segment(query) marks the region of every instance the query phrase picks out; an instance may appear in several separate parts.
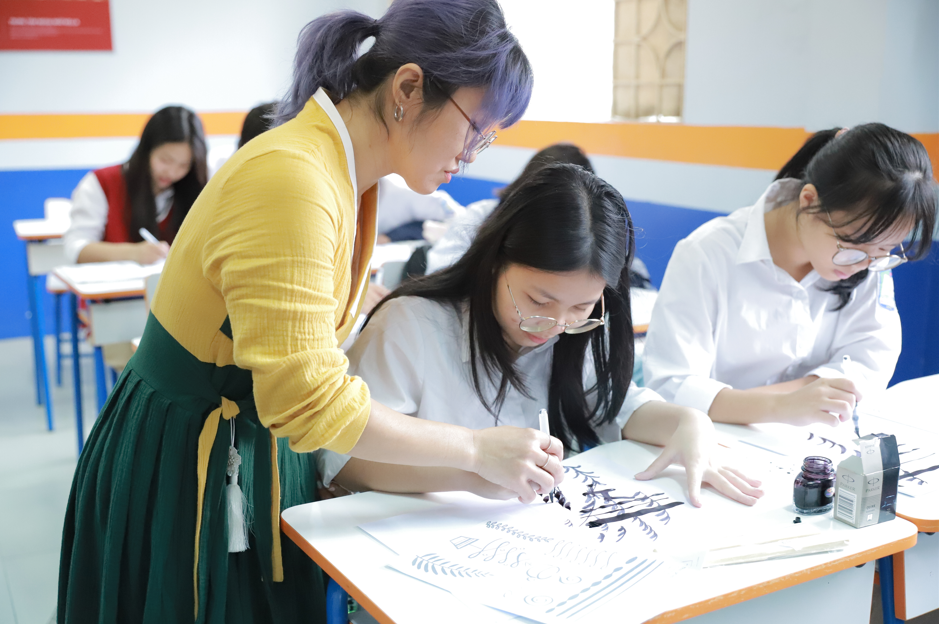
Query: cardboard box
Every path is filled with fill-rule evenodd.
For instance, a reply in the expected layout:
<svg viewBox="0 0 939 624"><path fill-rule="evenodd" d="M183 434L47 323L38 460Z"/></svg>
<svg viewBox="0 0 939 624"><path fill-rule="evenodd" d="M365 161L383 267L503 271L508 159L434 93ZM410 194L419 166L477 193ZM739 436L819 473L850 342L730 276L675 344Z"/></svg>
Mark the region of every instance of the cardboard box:
<svg viewBox="0 0 939 624"><path fill-rule="evenodd" d="M894 519L896 515L896 504L900 463L896 439L893 435L872 434L856 440L859 448L854 455L840 462L837 469L834 508L834 518L857 528L873 525Z"/></svg>

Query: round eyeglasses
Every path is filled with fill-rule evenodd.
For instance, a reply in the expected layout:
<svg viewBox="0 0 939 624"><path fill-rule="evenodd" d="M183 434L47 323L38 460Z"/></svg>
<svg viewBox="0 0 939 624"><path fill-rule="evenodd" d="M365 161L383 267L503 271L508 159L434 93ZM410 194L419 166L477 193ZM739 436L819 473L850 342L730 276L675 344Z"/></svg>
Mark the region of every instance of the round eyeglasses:
<svg viewBox="0 0 939 624"><path fill-rule="evenodd" d="M845 248L839 243L837 243L838 251L833 255L832 260L836 266L851 266L864 261L869 261L868 270L876 272L884 271L892 269L908 261L905 255L897 255L891 254L877 257L873 257L862 250ZM900 246L901 254L905 254L902 244Z"/></svg>
<svg viewBox="0 0 939 624"><path fill-rule="evenodd" d="M890 254L882 256L873 257L861 249L851 248L844 248L839 241L837 243L837 250L832 259L833 264L837 266L851 266L865 261L869 262L867 269L871 271L878 272L889 270L894 268L908 261L902 243L900 245L901 255ZM835 229L830 214L826 211L829 219L830 225L836 237L839 237Z"/></svg>
<svg viewBox="0 0 939 624"><path fill-rule="evenodd" d="M519 328L528 333L540 333L551 329L556 326L563 327L566 334L579 334L587 332L605 324L605 304L603 295L601 292L601 318L597 319L593 318L578 320L567 324L561 323L554 318L542 316L535 316L523 317L518 307L510 286L507 281L507 287L517 313L520 319Z"/></svg>
<svg viewBox="0 0 939 624"><path fill-rule="evenodd" d="M476 135L475 139L467 145L465 150L467 157L478 155L491 145L497 139L497 135L494 130L484 134L472 120L450 95L447 96L449 100L458 110L464 117L470 125Z"/></svg>

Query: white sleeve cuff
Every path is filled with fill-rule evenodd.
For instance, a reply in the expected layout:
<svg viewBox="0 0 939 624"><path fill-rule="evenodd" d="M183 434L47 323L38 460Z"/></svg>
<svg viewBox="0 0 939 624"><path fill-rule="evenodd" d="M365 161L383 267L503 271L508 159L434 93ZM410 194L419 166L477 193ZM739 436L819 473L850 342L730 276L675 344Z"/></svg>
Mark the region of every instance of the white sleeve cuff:
<svg viewBox="0 0 939 624"><path fill-rule="evenodd" d="M621 432L629 419L636 410L643 405L651 401L665 401L657 392L648 388L643 388L636 385L635 382L631 382L623 404L615 420L616 424Z"/></svg>
<svg viewBox="0 0 939 624"><path fill-rule="evenodd" d="M320 449L315 453L316 459L316 464L319 477L324 487L328 487L337 474L341 471L351 458L350 456L336 453L326 449Z"/></svg>
<svg viewBox="0 0 939 624"><path fill-rule="evenodd" d="M676 404L691 407L707 414L714 399L720 391L731 386L707 377L697 376L689 376L680 385L673 402Z"/></svg>
<svg viewBox="0 0 939 624"><path fill-rule="evenodd" d="M847 376L844 371L831 363L826 364L808 372L805 376L815 375L823 379L847 378Z"/></svg>

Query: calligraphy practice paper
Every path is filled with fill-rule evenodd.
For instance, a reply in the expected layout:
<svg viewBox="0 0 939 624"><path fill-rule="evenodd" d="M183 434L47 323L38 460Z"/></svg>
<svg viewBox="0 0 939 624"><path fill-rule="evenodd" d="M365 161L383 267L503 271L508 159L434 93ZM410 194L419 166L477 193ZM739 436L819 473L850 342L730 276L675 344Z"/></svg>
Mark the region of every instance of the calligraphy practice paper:
<svg viewBox="0 0 939 624"><path fill-rule="evenodd" d="M466 603L474 601L541 622L579 621L594 610L616 599L621 622L641 622L669 608L668 595L662 586L680 566L652 551L661 534L675 528L674 516L681 516L683 503L672 499L653 484L637 482L624 476L613 464L584 456L568 460L561 489L572 509L550 502L524 506L512 503L446 508L391 518L360 527L400 555L392 566L399 571L450 591Z"/></svg>

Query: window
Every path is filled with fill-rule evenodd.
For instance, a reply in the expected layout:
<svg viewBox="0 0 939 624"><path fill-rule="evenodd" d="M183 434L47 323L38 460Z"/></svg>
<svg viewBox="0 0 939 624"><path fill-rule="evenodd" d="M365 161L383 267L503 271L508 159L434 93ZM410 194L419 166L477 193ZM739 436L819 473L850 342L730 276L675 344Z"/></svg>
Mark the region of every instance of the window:
<svg viewBox="0 0 939 624"><path fill-rule="evenodd" d="M685 45L687 21L687 0L616 0L615 14L613 118L645 121L676 122L681 120L682 112L685 60Z"/></svg>

